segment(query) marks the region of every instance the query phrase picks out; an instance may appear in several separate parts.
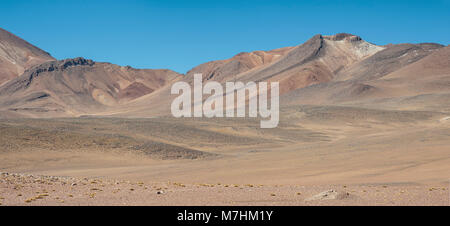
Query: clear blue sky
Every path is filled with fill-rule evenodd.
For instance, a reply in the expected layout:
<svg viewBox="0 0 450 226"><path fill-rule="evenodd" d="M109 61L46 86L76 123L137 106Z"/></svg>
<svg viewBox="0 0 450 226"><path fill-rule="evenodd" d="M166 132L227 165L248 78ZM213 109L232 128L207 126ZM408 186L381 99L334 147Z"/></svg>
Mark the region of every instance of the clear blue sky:
<svg viewBox="0 0 450 226"><path fill-rule="evenodd" d="M155 1L133 0L124 1L106 0L79 0L73 1L57 0L1 0L0 5L0 26L48 52L58 59L70 58L80 56L98 61L109 62L121 65L130 65L137 68L168 68L184 73L194 66L207 61L228 58L242 51L265 50L288 46L294 46L304 42L315 34L332 34L342 32L357 34L366 40L377 44L402 43L435 42L448 45L450 40L450 0L430 1L374 1L271 1L263 0L247 1L243 0L211 1Z"/></svg>

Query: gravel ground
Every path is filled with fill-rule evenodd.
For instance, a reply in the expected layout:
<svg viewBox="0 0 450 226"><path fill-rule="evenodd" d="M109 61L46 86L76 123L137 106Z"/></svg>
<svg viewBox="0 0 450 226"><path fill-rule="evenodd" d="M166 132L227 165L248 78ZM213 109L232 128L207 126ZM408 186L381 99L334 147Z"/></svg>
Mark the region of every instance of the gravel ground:
<svg viewBox="0 0 450 226"><path fill-rule="evenodd" d="M22 174L0 173L0 203L5 206L12 205L26 206L57 205L67 205L71 206L84 205L245 205L358 205L450 205L449 199L450 195L448 186L436 186L389 184L313 186L238 184L183 184L175 182L158 182L128 181L100 178L82 178L43 176Z"/></svg>

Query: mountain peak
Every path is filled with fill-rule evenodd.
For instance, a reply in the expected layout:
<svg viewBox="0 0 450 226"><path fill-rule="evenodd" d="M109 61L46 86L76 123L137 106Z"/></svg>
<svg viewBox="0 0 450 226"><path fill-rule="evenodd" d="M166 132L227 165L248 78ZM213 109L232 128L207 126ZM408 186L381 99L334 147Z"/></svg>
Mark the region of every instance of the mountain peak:
<svg viewBox="0 0 450 226"><path fill-rule="evenodd" d="M13 46L27 49L28 50L34 54L39 55L46 56L44 57L52 58L50 54L50 53L40 49L26 41L19 37L4 29L0 28L0 42L8 43L9 46Z"/></svg>
<svg viewBox="0 0 450 226"><path fill-rule="evenodd" d="M0 28L0 84L6 81L18 76L31 67L40 64L44 62L55 60L50 54L36 47L24 40L9 32L5 30Z"/></svg>
<svg viewBox="0 0 450 226"><path fill-rule="evenodd" d="M328 40L335 41L339 41L346 40L351 42L360 41L362 40L360 36L355 35L348 33L338 33L338 34L326 36L323 36L323 38Z"/></svg>

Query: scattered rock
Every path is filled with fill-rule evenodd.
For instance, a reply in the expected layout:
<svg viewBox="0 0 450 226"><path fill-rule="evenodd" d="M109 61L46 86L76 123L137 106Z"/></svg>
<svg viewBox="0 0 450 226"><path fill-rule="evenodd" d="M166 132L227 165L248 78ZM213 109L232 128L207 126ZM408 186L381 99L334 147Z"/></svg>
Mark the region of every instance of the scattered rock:
<svg viewBox="0 0 450 226"><path fill-rule="evenodd" d="M309 198L305 199L305 201L325 200L341 199L345 199L346 198L350 195L348 192L340 192L333 190L329 190L320 193Z"/></svg>

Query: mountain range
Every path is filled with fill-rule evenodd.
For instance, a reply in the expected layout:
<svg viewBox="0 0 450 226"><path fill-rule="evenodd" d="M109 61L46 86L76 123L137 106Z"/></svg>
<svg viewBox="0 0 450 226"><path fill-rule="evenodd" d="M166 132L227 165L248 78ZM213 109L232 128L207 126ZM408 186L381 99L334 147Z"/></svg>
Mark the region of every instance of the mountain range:
<svg viewBox="0 0 450 226"><path fill-rule="evenodd" d="M141 69L94 61L80 57L71 59L56 60L48 53L36 47L7 31L0 29L0 117L5 118L30 117L35 118L96 116L133 117L152 117L170 114L170 103L176 96L170 94L170 85L177 81L192 82L194 73L203 73L203 81L216 81L223 83L230 81L278 81L280 85L280 106L309 105L337 105L381 109L450 111L450 47L434 43L377 45L366 41L356 35L344 33L333 35L315 35L306 42L293 47L287 47L266 51L242 52L229 59L207 62L194 67L184 75L168 69Z"/></svg>

